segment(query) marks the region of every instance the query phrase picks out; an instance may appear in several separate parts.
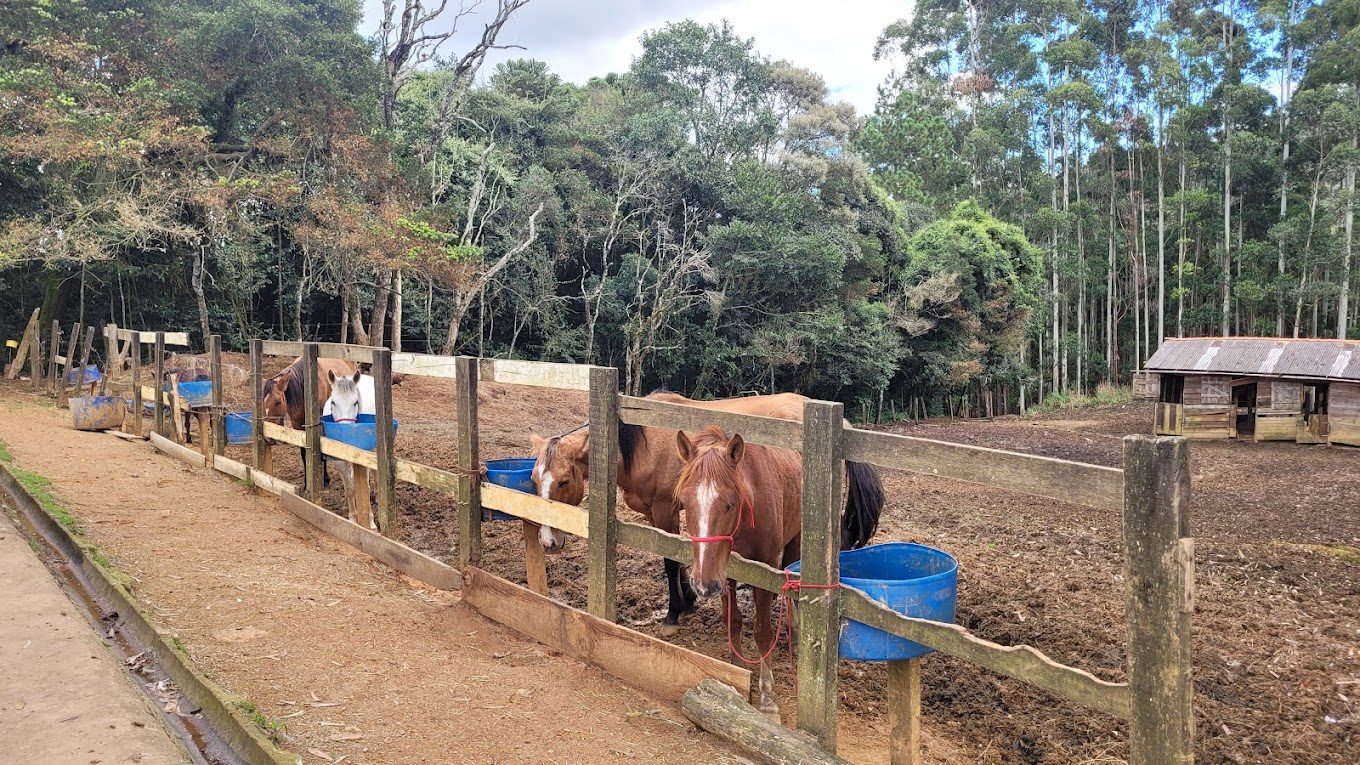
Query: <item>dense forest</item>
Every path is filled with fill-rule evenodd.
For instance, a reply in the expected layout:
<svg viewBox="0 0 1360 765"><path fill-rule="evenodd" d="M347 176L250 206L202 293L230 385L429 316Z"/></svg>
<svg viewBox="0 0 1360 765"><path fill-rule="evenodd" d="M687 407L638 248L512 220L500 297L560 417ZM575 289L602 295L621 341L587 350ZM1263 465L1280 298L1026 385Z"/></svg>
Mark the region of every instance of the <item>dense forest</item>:
<svg viewBox="0 0 1360 765"><path fill-rule="evenodd" d="M834 100L819 74L761 54L749 31L679 20L645 33L631 68L571 85L531 55L488 67L526 1L384 0L376 34L364 36L359 0L21 0L0 6L0 330L15 338L34 307L43 319L222 334L232 348L255 336L384 344L398 350L507 356L620 366L629 393L663 386L701 396L787 389L844 401L856 417L1020 405L1126 380L1166 335L1360 336L1353 235L1360 106L1360 0L1240 0L1167 2L920 0L864 54L888 58L896 67L868 116Z"/></svg>

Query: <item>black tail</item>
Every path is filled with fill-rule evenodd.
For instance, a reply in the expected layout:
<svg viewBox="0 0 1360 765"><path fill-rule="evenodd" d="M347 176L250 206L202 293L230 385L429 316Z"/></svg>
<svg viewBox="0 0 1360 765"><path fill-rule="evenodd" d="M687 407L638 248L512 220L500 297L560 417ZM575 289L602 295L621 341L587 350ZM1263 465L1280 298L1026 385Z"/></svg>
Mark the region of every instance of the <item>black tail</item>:
<svg viewBox="0 0 1360 765"><path fill-rule="evenodd" d="M848 484L847 500L842 520L842 550L856 549L865 546L876 532L885 499L882 483L875 467L864 463L847 462Z"/></svg>

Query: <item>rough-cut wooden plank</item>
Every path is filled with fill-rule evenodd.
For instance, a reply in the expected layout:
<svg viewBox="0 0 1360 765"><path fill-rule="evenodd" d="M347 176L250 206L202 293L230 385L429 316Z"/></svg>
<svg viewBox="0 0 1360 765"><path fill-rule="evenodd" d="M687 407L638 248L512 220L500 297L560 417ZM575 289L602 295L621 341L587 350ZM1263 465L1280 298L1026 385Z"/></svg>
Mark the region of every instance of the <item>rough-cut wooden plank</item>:
<svg viewBox="0 0 1360 765"><path fill-rule="evenodd" d="M250 341L250 375L252 390L252 466L259 469L265 469L269 447L265 434L264 407L263 341L257 338Z"/></svg>
<svg viewBox="0 0 1360 765"><path fill-rule="evenodd" d="M458 373L456 396L458 439L458 455L461 471L468 472L476 470L480 467L478 425L478 382L476 358L460 357L456 360ZM468 480L459 483L459 562L464 568L481 560L481 522L482 518L481 489L482 482L478 480Z"/></svg>
<svg viewBox="0 0 1360 765"><path fill-rule="evenodd" d="M498 383L583 391L590 390L590 378L592 366L518 360L481 358L478 365L480 380Z"/></svg>
<svg viewBox="0 0 1360 765"><path fill-rule="evenodd" d="M458 570L402 544L335 514L293 493L285 492L280 495L281 503L285 509L327 534L368 554L406 575L442 590L456 590L462 586L462 576Z"/></svg>
<svg viewBox="0 0 1360 765"><path fill-rule="evenodd" d="M816 737L826 750L836 752L836 741L838 640L840 632L839 589L824 587L839 581L840 522L843 406L838 403L810 401L803 405L802 442L802 525L800 581L810 587L798 590L797 713L798 728Z"/></svg>
<svg viewBox="0 0 1360 765"><path fill-rule="evenodd" d="M735 744L746 754L765 765L849 765L846 761L821 748L812 737L801 732L790 730L756 710L733 688L711 680L705 680L686 693L682 700L682 708L686 716L698 726L709 732Z"/></svg>
<svg viewBox="0 0 1360 765"><path fill-rule="evenodd" d="M886 662L888 671L887 690L887 703L889 722L889 743L890 765L921 765L921 658Z"/></svg>
<svg viewBox="0 0 1360 765"><path fill-rule="evenodd" d="M287 493L297 494L297 487L293 484L279 479L260 469L251 468L249 480L257 487L276 495L281 495Z"/></svg>
<svg viewBox="0 0 1360 765"><path fill-rule="evenodd" d="M55 395L58 382L60 339L60 323L55 318L52 322L49 346L49 354L47 374L47 392L49 396Z"/></svg>
<svg viewBox="0 0 1360 765"><path fill-rule="evenodd" d="M857 589L845 586L842 590L842 616L869 625L961 658L1001 674L1022 680L1099 711L1127 719L1130 714L1128 684L1103 681L1083 670L1060 664L1029 645L1004 646L976 637L959 625L907 617L884 606Z"/></svg>
<svg viewBox="0 0 1360 765"><path fill-rule="evenodd" d="M393 420L391 352L385 349L376 349L373 354L371 373L374 379L376 396L375 407L375 420L385 426L377 428L375 453L376 509L378 526L384 535L394 537L399 535L399 517L395 502L395 432L385 425Z"/></svg>
<svg viewBox="0 0 1360 765"><path fill-rule="evenodd" d="M1334 445L1360 446L1360 419L1350 419L1338 417L1330 417L1328 425L1328 443Z"/></svg>
<svg viewBox="0 0 1360 765"><path fill-rule="evenodd" d="M223 405L223 393L225 382L222 372L221 347L221 335L214 334L208 338L208 349L210 368L211 391L210 436L200 428L200 439L204 442L210 444L212 456L224 454L226 445L225 416Z"/></svg>
<svg viewBox="0 0 1360 765"><path fill-rule="evenodd" d="M394 374L398 374L449 379L457 379L457 367L455 358L441 355L394 352L392 356L392 370Z"/></svg>
<svg viewBox="0 0 1360 765"><path fill-rule="evenodd" d="M134 441L143 441L147 440L145 436L128 433L116 430L112 430L108 431L104 431L125 440Z"/></svg>
<svg viewBox="0 0 1360 765"><path fill-rule="evenodd" d="M165 370L164 363L166 333L157 331L154 336L154 361L155 375L152 386L154 394L152 398L154 404L153 408L154 418L154 431L161 434L165 434L165 419L166 409L163 391L165 380Z"/></svg>
<svg viewBox="0 0 1360 765"><path fill-rule="evenodd" d="M590 534L588 512L579 507L549 500L487 482L481 482L481 503L483 507L500 511L513 516L557 529L573 535L588 539Z"/></svg>
<svg viewBox="0 0 1360 765"><path fill-rule="evenodd" d="M7 379L13 380L17 378L25 361L27 360L30 350L33 346L33 337L41 308L40 307L33 310L30 320L26 325L18 348L6 374Z"/></svg>
<svg viewBox="0 0 1360 765"><path fill-rule="evenodd" d="M616 620L617 603L616 594L617 566L616 472L618 449L618 371L614 368L599 367L590 369L590 437L589 448L590 464L594 466L590 484L597 489L589 494L589 527L588 612L611 622Z"/></svg>
<svg viewBox="0 0 1360 765"><path fill-rule="evenodd" d="M624 521L619 521L619 543L631 547L662 556L689 565L693 559L693 545L686 539L651 527ZM751 561L734 553L729 556L728 571L729 578L776 593L781 592L785 579L784 572L762 563Z"/></svg>
<svg viewBox="0 0 1360 765"><path fill-rule="evenodd" d="M194 466L204 467L206 463L203 455L199 452L176 443L158 433L153 433L149 436L151 442L158 450Z"/></svg>
<svg viewBox="0 0 1360 765"><path fill-rule="evenodd" d="M370 469L376 469L377 461L375 453L351 445L343 442L327 438L323 436L320 441L322 454Z"/></svg>
<svg viewBox="0 0 1360 765"><path fill-rule="evenodd" d="M69 377L73 362L76 356L81 324L75 323L69 339L67 350L56 388L58 406L64 405L66 398L67 378Z"/></svg>
<svg viewBox="0 0 1360 765"><path fill-rule="evenodd" d="M626 423L674 430L701 431L709 425L717 425L728 433L740 433L748 442L797 451L801 450L802 425L796 421L714 410L696 406L672 403L621 395L619 418Z"/></svg>
<svg viewBox="0 0 1360 765"><path fill-rule="evenodd" d="M529 521L522 521L522 528L525 550L526 587L539 595L547 595L548 591L546 571L546 558L543 546L539 539L540 525Z"/></svg>
<svg viewBox="0 0 1360 765"><path fill-rule="evenodd" d="M623 681L668 700L679 700L691 688L705 679L713 679L748 692L751 680L749 671L598 618L495 576L475 567L464 567L463 601L484 615L554 649L595 665Z"/></svg>
<svg viewBox="0 0 1360 765"><path fill-rule="evenodd" d="M1134 435L1124 438L1125 493L1124 534L1126 609L1129 637L1130 765L1188 765L1194 761L1193 687L1191 677L1191 617L1193 610L1193 541L1190 537L1190 488L1189 445L1181 438Z"/></svg>
<svg viewBox="0 0 1360 765"><path fill-rule="evenodd" d="M250 466L244 464L221 455L216 455L213 460L211 467L216 470L241 480L250 481Z"/></svg>
<svg viewBox="0 0 1360 765"><path fill-rule="evenodd" d="M1122 473L1119 469L995 449L885 433L846 429L844 437L844 458L848 461L874 464L884 467L941 476L1102 509L1118 509L1122 507Z"/></svg>
<svg viewBox="0 0 1360 765"><path fill-rule="evenodd" d="M30 355L30 386L33 391L41 390L45 382L44 376L47 367L44 358L44 350L41 340L41 328L35 320L30 327L30 341L32 349Z"/></svg>
<svg viewBox="0 0 1360 765"><path fill-rule="evenodd" d="M190 345L188 332L164 332L162 333L156 333L163 335L165 339L165 346L186 347ZM145 330L137 330L115 327L117 340L129 340L133 334L139 332L143 335L151 335L152 333Z"/></svg>
<svg viewBox="0 0 1360 765"><path fill-rule="evenodd" d="M133 413L130 419L133 434L139 437L143 436L144 426L144 391L141 382L141 371L142 357L141 334L133 331L129 342L131 362L131 374Z"/></svg>
<svg viewBox="0 0 1360 765"><path fill-rule="evenodd" d="M1259 442L1268 441L1296 441L1300 415L1288 413L1279 414L1258 411L1254 436L1255 441Z"/></svg>
<svg viewBox="0 0 1360 765"><path fill-rule="evenodd" d="M323 403L320 395L318 375L319 350L317 343L304 343L301 356L302 360L304 398L304 433L305 441L304 470L304 490L309 500L316 503L320 495L324 478L325 465L321 452L322 428L320 422Z"/></svg>
<svg viewBox="0 0 1360 765"><path fill-rule="evenodd" d="M83 389L86 382L86 371L89 365L89 359L97 328L92 325L87 327L80 361L77 371L74 389L78 396L86 395ZM90 395L94 395L92 389ZM63 383L65 386L65 379Z"/></svg>
<svg viewBox="0 0 1360 765"><path fill-rule="evenodd" d="M395 479L427 489L441 492L455 498L459 496L460 484L462 477L457 473L432 467L398 458L395 467Z"/></svg>
<svg viewBox="0 0 1360 765"><path fill-rule="evenodd" d="M359 363L371 363L374 352L382 349L369 346L333 343L312 343L318 348L318 358L334 358ZM303 355L303 349L307 342L263 340L261 349L264 355L271 356L297 357Z"/></svg>
<svg viewBox="0 0 1360 765"><path fill-rule="evenodd" d="M306 437L304 431L297 430L288 426L265 421L260 421L261 431L265 438L275 441L299 447L306 447Z"/></svg>

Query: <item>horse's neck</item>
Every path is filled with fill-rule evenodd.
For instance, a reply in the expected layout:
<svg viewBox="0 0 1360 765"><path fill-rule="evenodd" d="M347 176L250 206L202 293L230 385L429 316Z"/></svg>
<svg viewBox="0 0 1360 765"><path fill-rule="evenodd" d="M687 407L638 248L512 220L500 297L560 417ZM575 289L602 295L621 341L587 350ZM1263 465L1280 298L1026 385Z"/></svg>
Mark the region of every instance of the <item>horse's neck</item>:
<svg viewBox="0 0 1360 765"><path fill-rule="evenodd" d="M649 506L660 504L674 504L674 487L683 464L675 450L672 439L660 437L655 429L648 429L646 435L638 445L631 461L631 470L625 470L621 454L618 460L617 475L617 485L625 492L633 495L647 504L649 508L633 508L650 516Z"/></svg>

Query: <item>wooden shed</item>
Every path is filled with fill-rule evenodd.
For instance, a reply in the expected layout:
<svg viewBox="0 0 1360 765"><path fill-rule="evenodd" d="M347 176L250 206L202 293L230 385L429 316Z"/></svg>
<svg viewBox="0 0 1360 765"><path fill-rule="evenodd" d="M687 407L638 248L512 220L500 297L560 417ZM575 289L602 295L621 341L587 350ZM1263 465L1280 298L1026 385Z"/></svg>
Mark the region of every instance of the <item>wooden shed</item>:
<svg viewBox="0 0 1360 765"><path fill-rule="evenodd" d="M1258 441L1279 440L1360 446L1360 342L1317 339L1250 338L1167 338L1135 378L1135 398L1155 400L1154 433L1201 439L1249 438Z"/></svg>

